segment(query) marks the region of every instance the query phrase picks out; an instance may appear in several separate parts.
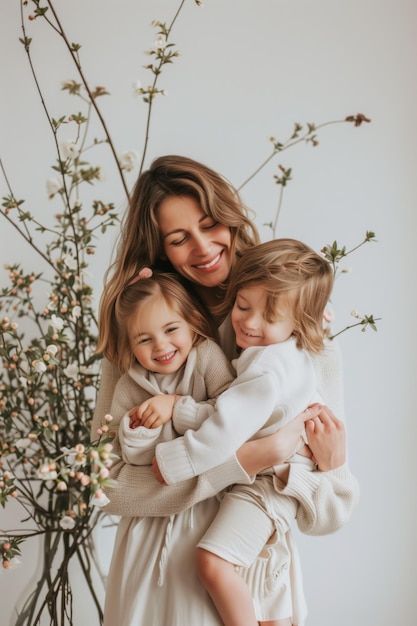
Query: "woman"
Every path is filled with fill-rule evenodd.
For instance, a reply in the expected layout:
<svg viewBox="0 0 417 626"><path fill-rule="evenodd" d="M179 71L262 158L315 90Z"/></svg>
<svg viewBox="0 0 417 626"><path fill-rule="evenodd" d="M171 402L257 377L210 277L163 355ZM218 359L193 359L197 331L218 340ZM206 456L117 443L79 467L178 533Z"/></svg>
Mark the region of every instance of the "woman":
<svg viewBox="0 0 417 626"><path fill-rule="evenodd" d="M127 626L140 623L159 623L165 626L182 626L190 624L217 626L221 623L208 597L196 579L193 560L194 548L215 515L218 505L215 495L230 484L252 482L250 477L269 466L279 464L289 456L296 446L307 415L301 414L282 430L269 437L246 443L227 463L196 478L173 487L161 486L147 468L129 465L120 460L114 464L111 476L117 480L117 487L108 491L110 502L105 511L122 516L117 535L107 591L105 624L116 623ZM114 325L114 304L119 293L142 266L149 266L160 271L176 272L210 312L221 301L231 268L245 249L259 242L259 237L236 191L223 178L206 166L185 157L167 156L155 160L149 169L138 178L123 225L115 262L110 268L100 307L100 333L98 349L104 354L102 378L92 430L93 438L106 413L113 413L116 427L122 416L117 402L112 406L114 390L120 374L112 364L117 362L118 346L112 332ZM323 509L332 512L328 519L319 519L308 530L311 534L333 532L348 519L357 499L357 486L345 463L344 427L328 408L311 408L307 425L310 446L321 471L326 473L327 481L305 484L295 468L282 467L283 494L296 496L314 510L314 498L327 498L330 504ZM306 618L299 565L289 531L278 543L270 545L262 558L247 575L255 598L263 611L257 616L261 623L279 624L274 619L274 608L279 600L279 570L283 563L293 571L293 624L300 624ZM336 347L332 344L316 360L318 391L338 416L342 414L340 359ZM222 347L230 360L237 355L229 314L223 319L216 318ZM115 437L115 453L119 453L119 442Z"/></svg>

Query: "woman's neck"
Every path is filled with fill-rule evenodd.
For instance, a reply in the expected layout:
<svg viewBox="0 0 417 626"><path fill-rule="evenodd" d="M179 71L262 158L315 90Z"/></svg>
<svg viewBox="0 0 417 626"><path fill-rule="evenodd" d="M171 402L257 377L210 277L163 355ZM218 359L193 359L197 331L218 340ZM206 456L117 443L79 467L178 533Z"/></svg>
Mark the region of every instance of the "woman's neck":
<svg viewBox="0 0 417 626"><path fill-rule="evenodd" d="M218 325L222 322L226 315L219 315L214 313L213 309L221 303L224 296L224 290L219 287L214 287L210 288L195 284L194 288L197 294L203 303L207 308L210 312Z"/></svg>

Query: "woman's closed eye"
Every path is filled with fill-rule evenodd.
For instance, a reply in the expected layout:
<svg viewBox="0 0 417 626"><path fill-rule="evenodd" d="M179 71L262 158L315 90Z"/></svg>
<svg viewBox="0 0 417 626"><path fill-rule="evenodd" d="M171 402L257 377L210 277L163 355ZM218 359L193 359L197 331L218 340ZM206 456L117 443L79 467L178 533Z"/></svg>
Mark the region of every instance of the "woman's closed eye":
<svg viewBox="0 0 417 626"><path fill-rule="evenodd" d="M186 242L188 240L189 236L186 232L184 235L179 238L168 241L168 245L175 246L173 247L180 246Z"/></svg>

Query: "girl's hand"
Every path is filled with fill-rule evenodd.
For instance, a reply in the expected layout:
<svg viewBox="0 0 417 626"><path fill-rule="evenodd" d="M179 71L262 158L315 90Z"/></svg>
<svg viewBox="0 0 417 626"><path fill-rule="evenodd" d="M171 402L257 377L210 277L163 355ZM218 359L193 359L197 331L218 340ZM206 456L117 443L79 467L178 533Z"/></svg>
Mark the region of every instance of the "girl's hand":
<svg viewBox="0 0 417 626"><path fill-rule="evenodd" d="M179 396L168 394L162 394L153 397L145 401L140 405L134 408L129 411L130 421L130 427L135 428L142 426L146 428L153 429L168 422L172 417L174 405Z"/></svg>
<svg viewBox="0 0 417 626"><path fill-rule="evenodd" d="M346 437L344 424L333 415L329 408L321 405L321 409L316 416L306 421L305 425L309 446L313 454L313 458L321 471L327 471L338 468L344 464L346 460Z"/></svg>
<svg viewBox="0 0 417 626"><path fill-rule="evenodd" d="M167 485L159 469L159 467L155 456L152 461L151 470L155 475L156 480L162 484Z"/></svg>

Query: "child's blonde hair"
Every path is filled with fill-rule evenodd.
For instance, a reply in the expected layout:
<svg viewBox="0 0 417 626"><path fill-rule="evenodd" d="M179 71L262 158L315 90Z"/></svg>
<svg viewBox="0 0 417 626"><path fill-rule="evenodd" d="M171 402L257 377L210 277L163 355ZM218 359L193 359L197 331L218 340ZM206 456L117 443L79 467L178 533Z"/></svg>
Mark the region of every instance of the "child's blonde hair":
<svg viewBox="0 0 417 626"><path fill-rule="evenodd" d="M128 330L130 321L144 303L152 298L162 297L170 308L188 323L195 335L193 345L197 345L202 341L207 338L217 341L217 329L204 312L200 304L193 299L175 275L152 272L150 277L142 278L132 278L115 299L114 312L115 326L112 330L112 341L102 347L102 354L118 367L121 372L126 372L134 363L134 357L130 343ZM96 351L100 351L101 346L99 344Z"/></svg>
<svg viewBox="0 0 417 626"><path fill-rule="evenodd" d="M232 269L224 301L221 307L223 313L232 309L239 290L252 286L263 286L267 295L265 318L268 322L274 321L279 313L280 305L288 304L293 317L294 329L293 335L296 339L297 347L316 353L323 349L325 333L323 323L323 314L330 297L334 281L334 273L329 263L311 248L302 242L294 239L282 238L257 245L247 250Z"/></svg>

